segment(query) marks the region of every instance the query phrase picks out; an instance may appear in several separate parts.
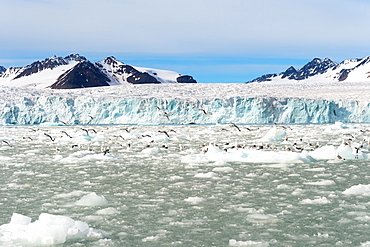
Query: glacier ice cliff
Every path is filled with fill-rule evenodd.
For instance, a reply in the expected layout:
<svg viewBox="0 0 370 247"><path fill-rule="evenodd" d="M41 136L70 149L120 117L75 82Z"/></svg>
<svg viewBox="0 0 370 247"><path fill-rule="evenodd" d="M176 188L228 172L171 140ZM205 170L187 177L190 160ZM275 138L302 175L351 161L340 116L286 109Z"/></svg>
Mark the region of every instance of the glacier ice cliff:
<svg viewBox="0 0 370 247"><path fill-rule="evenodd" d="M50 96L22 97L15 101L1 101L0 124L5 125L11 124L22 125L49 123L62 123L70 125L81 124L187 124L191 123L200 124L223 124L232 123L245 124L296 123L302 124L313 123L333 123L338 121L355 123L370 122L370 103L362 101L334 100L312 99L280 98L275 97L269 98L263 97L237 98L188 100L182 99L138 98L133 97L115 98L96 98L85 96L71 97Z"/></svg>

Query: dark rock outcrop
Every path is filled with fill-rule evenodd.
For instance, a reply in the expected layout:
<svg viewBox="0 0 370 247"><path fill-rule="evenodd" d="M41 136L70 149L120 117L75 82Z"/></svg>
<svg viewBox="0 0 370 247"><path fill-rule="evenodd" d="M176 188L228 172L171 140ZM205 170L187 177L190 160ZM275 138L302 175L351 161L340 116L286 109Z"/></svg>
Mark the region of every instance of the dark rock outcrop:
<svg viewBox="0 0 370 247"><path fill-rule="evenodd" d="M83 56L80 55L76 53L73 53L69 55L64 58L64 60L75 61L87 61L87 59Z"/></svg>
<svg viewBox="0 0 370 247"><path fill-rule="evenodd" d="M0 77L6 70L6 68L2 66L0 66Z"/></svg>
<svg viewBox="0 0 370 247"><path fill-rule="evenodd" d="M127 82L134 84L148 84L148 83L152 84L156 84L160 83L159 81L152 76L146 72L143 73L138 71L134 69L134 71L132 75L128 77L127 78Z"/></svg>
<svg viewBox="0 0 370 247"><path fill-rule="evenodd" d="M286 78L291 79L291 77L295 77L294 76L297 72L297 70L292 66L290 67L286 70L286 71L282 73L282 78Z"/></svg>
<svg viewBox="0 0 370 247"><path fill-rule="evenodd" d="M249 82L259 82L270 81L274 78L278 77L280 75L281 79L298 80L303 80L316 75L325 73L326 72L330 69L334 69L334 68L339 65L328 58L323 59L315 58L314 59L302 67L301 69L297 70L292 66L287 69L286 71L279 74L267 74L257 78Z"/></svg>
<svg viewBox="0 0 370 247"><path fill-rule="evenodd" d="M257 82L271 81L272 79L273 78L279 75L277 74L268 74L264 75L253 80L246 83Z"/></svg>
<svg viewBox="0 0 370 247"><path fill-rule="evenodd" d="M31 75L40 71L47 69L53 69L57 67L62 65L66 65L71 61L86 61L86 58L77 54L72 54L64 58L53 56L53 57L45 59L41 61L37 61L25 67L21 73L17 75L14 79L17 79L22 77Z"/></svg>
<svg viewBox="0 0 370 247"><path fill-rule="evenodd" d="M98 68L92 63L88 61L82 61L60 76L55 83L50 86L50 88L55 89L64 89L83 88L90 87L109 86L109 78Z"/></svg>
<svg viewBox="0 0 370 247"><path fill-rule="evenodd" d="M328 69L336 67L338 64L334 62L328 58L326 58L322 60L318 58L315 58L304 66L293 75L289 78L292 79L299 80L303 80L315 75L325 73Z"/></svg>
<svg viewBox="0 0 370 247"><path fill-rule="evenodd" d="M351 70L349 69L342 69L339 74L338 81L342 81L346 80Z"/></svg>
<svg viewBox="0 0 370 247"><path fill-rule="evenodd" d="M157 79L146 72L141 72L129 65L120 63L117 60L117 59L112 56L111 56L104 59L103 62L104 63L110 66L112 70L110 71L104 71L107 73L113 75L118 78L119 77L127 76L126 77L127 82L134 84L150 84L148 83L155 84L160 83ZM103 69L101 64L97 63L99 67Z"/></svg>
<svg viewBox="0 0 370 247"><path fill-rule="evenodd" d="M178 83L197 83L197 81L191 76L187 75L183 75L178 77L176 78L178 79L176 79Z"/></svg>
<svg viewBox="0 0 370 247"><path fill-rule="evenodd" d="M59 56L59 58L55 57L52 58L49 58L42 61L37 61L25 67L24 67L23 71L14 78L14 79L18 79L22 77L28 76L43 70L48 69L52 69L58 66L62 65L66 65L69 63Z"/></svg>

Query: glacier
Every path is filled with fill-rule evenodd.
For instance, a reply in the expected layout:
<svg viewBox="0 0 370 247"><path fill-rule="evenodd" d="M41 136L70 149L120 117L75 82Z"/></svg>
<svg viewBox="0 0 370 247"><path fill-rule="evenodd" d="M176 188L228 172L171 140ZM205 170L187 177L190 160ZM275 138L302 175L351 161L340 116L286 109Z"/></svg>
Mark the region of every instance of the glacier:
<svg viewBox="0 0 370 247"><path fill-rule="evenodd" d="M266 97L253 97L241 98L237 97L205 99L194 99L190 101L185 99L166 99L153 97L145 98L128 97L120 98L95 98L87 96L67 97L48 95L49 96L23 97L19 98L15 101L1 100L0 125L9 125L65 124L69 125L100 124L226 124L230 123L245 124L266 124L273 123L296 124L345 122L350 123L370 123L370 103L364 101L336 100Z"/></svg>

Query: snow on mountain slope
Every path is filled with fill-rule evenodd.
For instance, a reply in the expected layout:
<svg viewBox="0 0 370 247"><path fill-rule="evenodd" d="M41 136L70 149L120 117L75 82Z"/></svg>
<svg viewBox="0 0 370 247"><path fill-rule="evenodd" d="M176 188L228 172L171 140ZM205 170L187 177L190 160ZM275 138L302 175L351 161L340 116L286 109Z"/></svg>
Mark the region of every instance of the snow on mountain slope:
<svg viewBox="0 0 370 247"><path fill-rule="evenodd" d="M77 54L72 54L64 58L54 56L41 61L37 61L24 67L14 67L6 69L0 66L0 85L5 86L43 88L50 87L54 89L66 89L103 86L118 85L128 83L132 84L181 83L197 83L191 76L183 76L177 72L155 69L136 67L122 63L113 57L106 57L103 61L92 63L84 57Z"/></svg>
<svg viewBox="0 0 370 247"><path fill-rule="evenodd" d="M178 82L175 80L182 74L177 73L177 72L165 70L155 69L145 68L134 66L134 68L141 72L145 73L145 72L149 74L155 78L159 81L163 83L174 83Z"/></svg>
<svg viewBox="0 0 370 247"><path fill-rule="evenodd" d="M135 84L156 83L160 83L153 77L149 73L141 72L132 66L122 63L112 56L106 58L102 61L96 63L101 69L111 80L111 85L117 85L127 83L127 82Z"/></svg>
<svg viewBox="0 0 370 247"><path fill-rule="evenodd" d="M13 73L5 74L9 77L0 78L0 84L4 86L28 87L45 88L51 85L56 82L57 78L66 71L74 67L78 62L74 61L66 65L61 65L53 69L46 69L33 74L29 76L25 76L15 79L14 79L18 73Z"/></svg>
<svg viewBox="0 0 370 247"><path fill-rule="evenodd" d="M57 78L66 71L72 68L80 62L87 59L77 54L72 54L64 58L53 56L53 57L45 59L41 61L37 61L31 64L24 67L13 67L9 68L2 74L0 74L0 85L6 86L27 87L44 88L49 86L56 82Z"/></svg>
<svg viewBox="0 0 370 247"><path fill-rule="evenodd" d="M267 74L257 78L249 82L264 82L268 81L275 82L283 82L296 81L311 82L315 81L320 82L332 82L349 81L353 82L364 81L370 81L370 57L366 57L362 59L349 59L345 60L339 64L334 62L327 58L323 59L316 58L311 61L298 70L291 66L284 72L277 74Z"/></svg>
<svg viewBox="0 0 370 247"><path fill-rule="evenodd" d="M183 83L181 82L190 83L194 83L196 82L192 77L188 76L183 76L177 72L165 70L139 67L128 65L124 63L119 61L112 56L110 56L101 61L96 63L107 75L111 80L111 85L117 85L127 83L137 84L158 83Z"/></svg>

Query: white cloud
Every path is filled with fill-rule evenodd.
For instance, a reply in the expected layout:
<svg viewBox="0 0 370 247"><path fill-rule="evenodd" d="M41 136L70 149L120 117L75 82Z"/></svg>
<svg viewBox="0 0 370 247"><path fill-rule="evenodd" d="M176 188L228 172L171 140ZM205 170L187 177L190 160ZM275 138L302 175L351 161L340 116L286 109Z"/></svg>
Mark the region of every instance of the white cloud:
<svg viewBox="0 0 370 247"><path fill-rule="evenodd" d="M337 0L280 0L263 0L259 1L245 0L127 0L61 0L16 0L10 1L0 0L0 23L5 24L0 35L1 47L16 49L35 49L56 51L80 50L89 52L96 51L113 53L121 52L171 54L176 53L198 54L203 53L234 54L259 54L303 56L314 53L319 55L328 56L325 52L333 53L350 49L369 49L370 35L367 31L367 26L370 22L369 9L370 5L367 1Z"/></svg>

